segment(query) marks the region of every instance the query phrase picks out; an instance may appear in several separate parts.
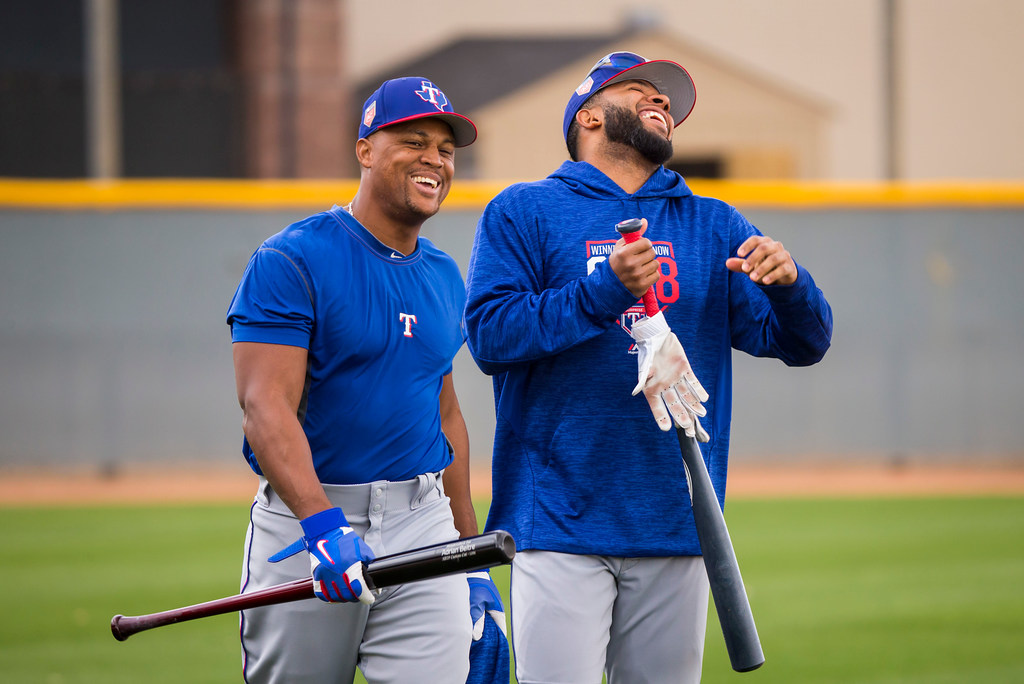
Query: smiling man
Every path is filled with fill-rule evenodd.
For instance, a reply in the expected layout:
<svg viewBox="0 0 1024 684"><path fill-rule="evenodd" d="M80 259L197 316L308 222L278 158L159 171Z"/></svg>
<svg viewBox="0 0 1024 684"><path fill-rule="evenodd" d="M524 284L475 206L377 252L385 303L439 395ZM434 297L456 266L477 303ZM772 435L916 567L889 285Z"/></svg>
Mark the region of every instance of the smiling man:
<svg viewBox="0 0 1024 684"><path fill-rule="evenodd" d="M819 361L831 342L832 311L807 271L776 241L764 236L729 204L693 194L682 177L662 165L671 158L673 133L694 107L695 89L688 73L677 63L617 51L599 60L568 99L562 130L571 159L544 180L510 186L493 199L479 221L467 278L466 339L479 366L494 379L496 414L491 507L486 529L506 529L515 536L518 552L513 562L510 605L517 680L522 684L600 682L604 671L610 684L700 681L709 589L687 491L687 480L672 422L699 438L720 502L724 502L731 410L731 348L801 366ZM617 238L615 224L630 218L641 218L646 235L630 245ZM711 398L691 404L683 381L690 366ZM661 312L647 319L638 299L653 285ZM638 332L658 325L658 334L648 338Z"/></svg>
<svg viewBox="0 0 1024 684"><path fill-rule="evenodd" d="M474 626L470 618L472 589L494 589L488 579L453 576L370 592L364 580L361 564L380 556L478 533L469 487L469 439L452 381L452 360L463 342L464 285L455 261L419 235L422 224L438 211L453 182L455 149L473 143L477 131L469 119L456 113L442 91L426 78L388 80L365 102L355 153L361 168L360 185L352 203L305 218L266 240L251 257L228 311L238 396L243 412L243 453L259 480L246 539L242 580L243 594L312 574L317 600L243 611L241 629L244 680L251 683L351 681L358 666L370 682L411 682L430 672L431 681L465 684Z"/></svg>

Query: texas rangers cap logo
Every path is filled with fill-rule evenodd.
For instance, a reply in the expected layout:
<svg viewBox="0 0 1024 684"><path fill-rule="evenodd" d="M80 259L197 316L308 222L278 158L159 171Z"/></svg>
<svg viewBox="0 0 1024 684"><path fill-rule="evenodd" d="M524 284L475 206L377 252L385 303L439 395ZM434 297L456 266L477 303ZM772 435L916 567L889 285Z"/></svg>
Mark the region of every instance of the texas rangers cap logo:
<svg viewBox="0 0 1024 684"><path fill-rule="evenodd" d="M440 111L447 111L444 109L450 105L444 93L431 82L424 79L421 83L421 90L415 91L418 96L426 102L430 103Z"/></svg>
<svg viewBox="0 0 1024 684"><path fill-rule="evenodd" d="M367 127L371 126L376 114L376 107L377 103L375 99L366 109L364 112L363 125Z"/></svg>

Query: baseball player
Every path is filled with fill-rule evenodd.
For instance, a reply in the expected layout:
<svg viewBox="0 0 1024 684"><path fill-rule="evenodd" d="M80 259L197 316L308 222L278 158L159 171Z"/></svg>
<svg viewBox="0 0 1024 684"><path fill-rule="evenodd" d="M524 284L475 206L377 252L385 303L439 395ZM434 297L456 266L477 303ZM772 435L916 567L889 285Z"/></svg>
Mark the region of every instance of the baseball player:
<svg viewBox="0 0 1024 684"><path fill-rule="evenodd" d="M357 665L369 682L408 683L430 673L431 682L465 683L475 619L485 613L505 619L490 576L453 576L370 592L361 565L381 555L478 534L469 488L468 436L452 380L452 360L463 341L464 284L455 261L419 235L423 222L438 211L452 184L456 149L470 144L477 138L474 123L456 112L442 90L425 77L387 80L364 104L355 152L361 168L360 185L352 203L305 218L266 240L251 257L228 311L238 395L243 412L243 452L260 481L245 542L242 593L312 574L317 601L303 601L245 611L240 619L244 678L248 683L352 682Z"/></svg>
<svg viewBox="0 0 1024 684"><path fill-rule="evenodd" d="M831 344L831 309L809 274L780 243L760 233L736 209L720 201L694 195L682 177L662 166L671 157L673 132L694 106L695 91L688 73L676 63L616 51L598 62L569 96L562 129L571 158L546 179L507 187L489 203L479 222L467 278L466 338L479 367L493 376L497 418L493 463L493 497L487 527L509 530L517 540L510 604L513 648L518 682L599 682L604 672L610 684L700 680L708 600L708 583L695 530L678 443L659 401L632 394L640 386L632 323L645 315L639 299L653 284L667 329L673 330L709 400L676 414L676 422L707 440L702 451L723 504L729 441L732 348L802 366L818 362ZM617 237L615 224L633 217L645 219L645 236L630 245ZM647 366L652 378L664 370Z"/></svg>

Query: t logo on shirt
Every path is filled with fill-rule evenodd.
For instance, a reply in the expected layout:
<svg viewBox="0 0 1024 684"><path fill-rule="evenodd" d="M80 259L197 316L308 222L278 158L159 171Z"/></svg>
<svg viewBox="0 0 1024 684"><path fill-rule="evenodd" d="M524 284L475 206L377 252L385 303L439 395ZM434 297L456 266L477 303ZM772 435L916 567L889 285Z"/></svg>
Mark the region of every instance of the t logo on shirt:
<svg viewBox="0 0 1024 684"><path fill-rule="evenodd" d="M412 329L412 325L416 323L417 321L416 315L412 314L400 313L399 317L400 321L404 323L404 330L403 335L406 337L413 337Z"/></svg>

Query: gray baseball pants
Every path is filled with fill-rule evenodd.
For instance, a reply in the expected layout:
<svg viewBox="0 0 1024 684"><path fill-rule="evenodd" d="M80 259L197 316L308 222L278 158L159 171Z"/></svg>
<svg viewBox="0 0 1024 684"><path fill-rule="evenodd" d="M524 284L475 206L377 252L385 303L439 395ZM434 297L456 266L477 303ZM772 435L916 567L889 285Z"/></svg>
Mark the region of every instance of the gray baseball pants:
<svg viewBox="0 0 1024 684"><path fill-rule="evenodd" d="M372 606L356 603L329 604L316 598L243 611L241 633L244 678L248 684L351 684L357 666L370 684L405 684L418 681L465 684L469 667L469 650L472 639L467 581L463 574L384 588ZM379 556L458 538L450 506L439 476L429 473L412 480L399 482L380 481L361 485L324 485L330 501L343 509L350 525ZM262 477L246 538L242 578L243 593L310 575L310 560L305 551L273 565L265 559L303 535L299 522Z"/></svg>
<svg viewBox="0 0 1024 684"><path fill-rule="evenodd" d="M600 684L606 672L608 684L641 684L696 683L700 682L710 588L701 556L626 558L529 550L517 552L512 564L510 602L512 636L517 678L520 684Z"/></svg>

